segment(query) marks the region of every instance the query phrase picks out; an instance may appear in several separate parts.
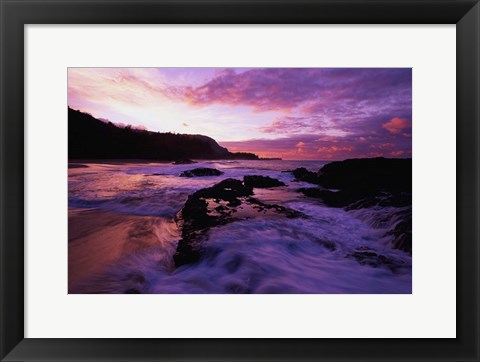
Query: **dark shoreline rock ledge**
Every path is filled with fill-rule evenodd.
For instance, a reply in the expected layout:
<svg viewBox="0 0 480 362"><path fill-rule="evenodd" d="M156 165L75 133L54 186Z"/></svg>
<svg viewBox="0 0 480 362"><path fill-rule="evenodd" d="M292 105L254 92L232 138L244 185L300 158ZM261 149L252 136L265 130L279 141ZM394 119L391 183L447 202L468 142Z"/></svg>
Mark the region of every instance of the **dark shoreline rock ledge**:
<svg viewBox="0 0 480 362"><path fill-rule="evenodd" d="M298 190L309 197L320 198L327 206L338 207L348 207L356 209L374 206L395 206L399 207L411 205L412 177L412 159L396 159L374 158L372 159L351 159L343 161L337 161L324 165L316 174L303 168L299 168L291 171L297 180L317 184L316 188L302 188Z"/></svg>
<svg viewBox="0 0 480 362"><path fill-rule="evenodd" d="M406 212L392 212L391 220L399 219L393 228L384 235L393 237L392 244L393 248L399 249L411 254L412 250L412 220L411 216L412 194L412 159L399 159L373 158L371 159L351 159L343 161L337 161L324 165L316 174L303 168L292 171L297 180L309 182L318 186L298 189L306 196L320 199L326 206L343 208L348 211L376 207L388 207L403 208Z"/></svg>
<svg viewBox="0 0 480 362"><path fill-rule="evenodd" d="M223 174L223 172L213 168L194 168L196 169L188 170L183 172L178 176L183 177L193 177L212 176L219 176Z"/></svg>
<svg viewBox="0 0 480 362"><path fill-rule="evenodd" d="M195 262L208 252L214 252L212 248L207 248L205 244L208 232L211 228L227 224L235 221L248 219L260 216L293 218L303 216L300 212L278 205L266 204L253 197L253 188L249 182L228 178L211 187L199 190L189 196L184 206L177 214L176 218L177 224L181 229L181 239L178 243L176 252L173 258L177 267L186 264ZM280 181L269 178L265 180L258 178L262 176L254 176L253 180L247 177L247 180L261 181L277 185Z"/></svg>
<svg viewBox="0 0 480 362"><path fill-rule="evenodd" d="M248 176L244 176L243 181L245 186L255 188L266 188L284 186L286 185L282 182L276 179L272 178L268 176L250 175L246 175Z"/></svg>

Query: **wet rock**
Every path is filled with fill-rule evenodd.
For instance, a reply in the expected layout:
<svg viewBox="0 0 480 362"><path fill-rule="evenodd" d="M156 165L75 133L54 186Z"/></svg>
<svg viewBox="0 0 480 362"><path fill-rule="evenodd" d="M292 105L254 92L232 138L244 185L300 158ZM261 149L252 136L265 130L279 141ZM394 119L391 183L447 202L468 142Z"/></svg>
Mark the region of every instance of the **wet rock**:
<svg viewBox="0 0 480 362"><path fill-rule="evenodd" d="M176 216L177 225L182 229L182 238L178 243L176 252L174 256L174 262L177 267L185 264L197 262L201 256L208 255L205 241L208 237L208 232L211 228L221 226L236 221L262 216L268 213L275 216L291 218L303 216L300 212L278 205L264 203L253 197L253 188L245 185L242 181L234 179L226 179L211 187L199 190L189 196L182 210Z"/></svg>
<svg viewBox="0 0 480 362"><path fill-rule="evenodd" d="M233 179L226 179L209 188L202 189L189 196L183 208L177 215L177 223L182 229L182 237L177 246L177 250L174 259L176 266L194 262L198 260L200 256L201 241L203 240L204 235L209 228L227 223L232 221L231 213L228 213L229 208L225 206L235 206L241 204L239 197L245 197L253 194L252 189L245 187L241 181ZM223 201L226 205L220 205L215 207L216 215L209 215L209 207L208 198L218 203Z"/></svg>
<svg viewBox="0 0 480 362"><path fill-rule="evenodd" d="M375 196L371 196L369 197L362 197L359 199L352 198L352 199L349 204L345 207L345 210L349 211L350 210L356 210L364 208L368 208L373 207L379 204L380 200Z"/></svg>
<svg viewBox="0 0 480 362"><path fill-rule="evenodd" d="M393 248L399 249L411 254L412 252L412 221L411 217L406 220L404 220L398 223L393 230L389 231L386 235L394 236L392 243Z"/></svg>
<svg viewBox="0 0 480 362"><path fill-rule="evenodd" d="M403 266L404 261L390 258L384 255L375 252L371 250L358 250L346 256L352 258L359 262L361 265L365 265L376 268L380 267L384 267L388 268L393 271L395 271Z"/></svg>
<svg viewBox="0 0 480 362"><path fill-rule="evenodd" d="M309 183L318 184L318 175L314 172L312 172L303 167L302 168L298 168L292 171L291 171L297 181L307 182Z"/></svg>
<svg viewBox="0 0 480 362"><path fill-rule="evenodd" d="M388 193L386 197L380 199L378 205L384 207L403 207L410 206L412 203L412 194L409 192L401 192L399 193L393 193L389 194Z"/></svg>
<svg viewBox="0 0 480 362"><path fill-rule="evenodd" d="M382 191L412 192L412 159L391 159L379 157L380 158L358 159L350 159L342 161L337 161L329 163L322 167L318 173L318 183L322 186L329 189L336 189L365 190L377 192Z"/></svg>
<svg viewBox="0 0 480 362"><path fill-rule="evenodd" d="M272 204L268 204L264 203L257 199L250 196L247 200L248 203L252 204L260 209L261 211L265 209L269 210L273 210L278 213L283 215L288 218L293 218L302 217L306 216L304 214L296 210L285 207L280 205Z"/></svg>
<svg viewBox="0 0 480 362"><path fill-rule="evenodd" d="M235 205L239 204L238 197L244 197L249 196L253 194L253 189L244 185L242 181L234 179L229 178L224 180L217 184L209 188L199 190L192 195L195 198L210 198L216 200L223 200Z"/></svg>
<svg viewBox="0 0 480 362"><path fill-rule="evenodd" d="M311 172L304 168L300 168L293 171L295 177L300 180L318 184L318 188L304 188L298 190L307 196L321 199L327 206L336 207L343 207L347 210L354 210L376 206L385 207L406 207L412 204L411 190L412 186L412 159L405 159L370 158L372 159L353 159L332 162L322 167L314 177Z"/></svg>
<svg viewBox="0 0 480 362"><path fill-rule="evenodd" d="M194 168L196 169L188 170L183 172L178 176L183 177L193 177L212 176L219 176L223 174L223 172L216 169L210 168Z"/></svg>
<svg viewBox="0 0 480 362"><path fill-rule="evenodd" d="M243 182L246 187L257 188L266 188L284 186L286 185L282 182L276 179L266 176L252 175L248 175L243 177Z"/></svg>
<svg viewBox="0 0 480 362"><path fill-rule="evenodd" d="M378 194L374 194L367 192L362 192L356 191L357 196L358 196L356 201L354 196L352 202L344 209L349 210L355 210L363 208L369 208L374 206L389 207L404 207L412 205L412 197L411 193L395 193L383 192ZM351 190L350 193L354 193Z"/></svg>

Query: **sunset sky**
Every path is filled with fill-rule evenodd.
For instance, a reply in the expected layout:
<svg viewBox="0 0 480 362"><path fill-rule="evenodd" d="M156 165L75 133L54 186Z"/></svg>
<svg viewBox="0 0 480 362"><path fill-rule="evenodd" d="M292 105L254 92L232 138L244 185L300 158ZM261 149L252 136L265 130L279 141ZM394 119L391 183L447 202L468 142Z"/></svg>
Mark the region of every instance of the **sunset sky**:
<svg viewBox="0 0 480 362"><path fill-rule="evenodd" d="M154 131L208 135L233 152L253 152L262 157L280 157L284 159L342 159L356 157L411 157L412 137L412 73L410 68L136 68L68 68L68 103L70 107L118 124L127 124Z"/></svg>

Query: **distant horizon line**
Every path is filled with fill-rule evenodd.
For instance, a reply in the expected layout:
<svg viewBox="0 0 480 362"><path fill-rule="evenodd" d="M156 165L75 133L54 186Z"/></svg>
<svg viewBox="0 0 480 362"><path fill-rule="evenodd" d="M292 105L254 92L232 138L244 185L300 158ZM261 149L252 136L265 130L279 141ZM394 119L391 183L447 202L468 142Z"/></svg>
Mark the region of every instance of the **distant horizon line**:
<svg viewBox="0 0 480 362"><path fill-rule="evenodd" d="M376 159L380 158L389 159L412 159L412 157L386 157L381 156L377 157L352 157L340 159L280 159L272 160L267 158L251 159L230 159L226 158L224 159L220 158L212 159L198 159L192 158L189 160L202 162L205 161L233 161L237 162L252 161L283 161L320 162L333 162L350 160L357 159ZM67 158L68 163L84 163L104 161L108 161L125 162L129 161L134 162L151 162L166 163L170 163L174 160L166 160L144 159L134 158L130 159L126 158L112 158L78 159L73 159Z"/></svg>

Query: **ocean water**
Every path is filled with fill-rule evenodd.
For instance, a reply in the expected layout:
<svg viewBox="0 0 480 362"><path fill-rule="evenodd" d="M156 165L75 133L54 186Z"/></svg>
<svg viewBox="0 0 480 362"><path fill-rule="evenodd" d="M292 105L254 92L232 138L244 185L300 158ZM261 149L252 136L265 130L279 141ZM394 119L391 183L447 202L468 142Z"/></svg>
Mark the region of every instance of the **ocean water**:
<svg viewBox="0 0 480 362"><path fill-rule="evenodd" d="M318 200L305 197L297 189L314 185L294 181L293 175L286 171L301 167L316 171L327 162L321 161L233 161L206 161L188 165L174 165L167 163L85 164L89 167L69 169L69 208L77 210L94 210L117 215L148 217L147 230L154 240L145 247L123 252L90 275L84 276L71 292L78 293L355 293L411 293L412 281L412 258L408 253L392 248L392 236L385 235L400 220L397 216L409 208L372 208L349 211L325 206ZM255 197L266 203L281 205L304 213L308 217L288 219L282 216L259 216L212 228L207 235L205 256L197 263L174 267L173 258L180 233L175 222L175 215L183 206L189 195L198 190L215 184L226 178L242 179L246 175L260 175L273 177L284 182L287 186L269 189L254 189ZM224 172L222 176L186 178L178 176L181 172L198 167L216 168ZM368 251L382 256L389 263L362 263L351 255L359 251ZM69 260L76 260L76 244L70 243ZM110 245L115 245L115 232L108 235ZM114 225L109 224L109 229L123 227L121 222ZM95 237L102 239L101 228ZM73 221L88 223L88 219ZM91 253L96 252L93 244Z"/></svg>

